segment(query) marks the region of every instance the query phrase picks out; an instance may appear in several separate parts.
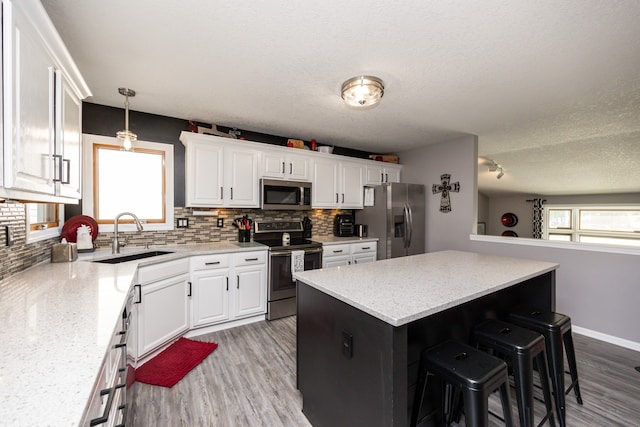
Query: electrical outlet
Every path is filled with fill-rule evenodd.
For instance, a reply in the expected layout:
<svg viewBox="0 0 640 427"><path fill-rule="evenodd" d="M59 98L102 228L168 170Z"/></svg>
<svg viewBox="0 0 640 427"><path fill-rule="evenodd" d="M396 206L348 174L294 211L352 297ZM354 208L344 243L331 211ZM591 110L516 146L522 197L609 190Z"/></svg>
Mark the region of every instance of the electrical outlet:
<svg viewBox="0 0 640 427"><path fill-rule="evenodd" d="M217 227L220 228L224 227L224 219L222 218L217 218Z"/></svg>
<svg viewBox="0 0 640 427"><path fill-rule="evenodd" d="M188 218L178 218L177 221L177 228L188 228L189 226L189 222Z"/></svg>
<svg viewBox="0 0 640 427"><path fill-rule="evenodd" d="M349 332L343 331L342 334L342 352L345 357L349 359L353 358L353 337Z"/></svg>

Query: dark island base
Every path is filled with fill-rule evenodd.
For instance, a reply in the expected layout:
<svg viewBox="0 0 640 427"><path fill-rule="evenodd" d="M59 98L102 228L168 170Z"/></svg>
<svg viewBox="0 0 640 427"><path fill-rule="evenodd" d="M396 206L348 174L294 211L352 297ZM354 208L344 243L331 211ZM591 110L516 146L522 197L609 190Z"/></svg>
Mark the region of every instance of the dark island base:
<svg viewBox="0 0 640 427"><path fill-rule="evenodd" d="M402 326L395 327L301 282L298 282L297 315L297 382L303 397L303 412L314 427L352 426L359 425L388 427L393 426L408 427L415 388L420 351L452 337L467 343L472 327L486 318L504 318L513 307L523 304L551 310L555 309L555 270L507 288ZM426 396L421 417L428 413L424 425L436 425L435 414L440 401L437 388L430 388Z"/></svg>

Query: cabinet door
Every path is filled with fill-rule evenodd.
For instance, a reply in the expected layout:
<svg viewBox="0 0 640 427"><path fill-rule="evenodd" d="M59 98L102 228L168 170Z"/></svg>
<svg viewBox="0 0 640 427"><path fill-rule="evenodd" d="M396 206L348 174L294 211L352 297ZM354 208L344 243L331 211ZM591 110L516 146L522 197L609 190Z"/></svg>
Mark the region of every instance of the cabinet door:
<svg viewBox="0 0 640 427"><path fill-rule="evenodd" d="M235 302L235 317L237 318L266 313L266 269L264 265L257 266L236 267L235 271L236 277Z"/></svg>
<svg viewBox="0 0 640 427"><path fill-rule="evenodd" d="M400 168L392 167L386 167L384 171L385 175L385 182L387 182L392 183L390 182L396 183L400 182Z"/></svg>
<svg viewBox="0 0 640 427"><path fill-rule="evenodd" d="M316 159L313 169L312 208L334 208L338 206L339 200L338 190L339 164L334 161L322 159Z"/></svg>
<svg viewBox="0 0 640 427"><path fill-rule="evenodd" d="M159 347L188 330L189 326L187 286L188 274L184 274L156 282L140 285L140 292L138 335L138 356L141 357Z"/></svg>
<svg viewBox="0 0 640 427"><path fill-rule="evenodd" d="M9 2L3 2L3 30L4 140L4 186L33 192L53 194L55 189L53 181L54 103L54 62L37 32L23 12Z"/></svg>
<svg viewBox="0 0 640 427"><path fill-rule="evenodd" d="M60 72L56 72L57 91L60 95L56 107L56 143L55 147L56 159L55 167L57 168L56 176L59 177L60 186L58 192L60 196L81 199L81 112L82 106L80 98L75 94L66 78Z"/></svg>
<svg viewBox="0 0 640 427"><path fill-rule="evenodd" d="M259 207L259 184L258 169L260 154L253 150L238 148L226 147L225 150L225 206L240 207Z"/></svg>
<svg viewBox="0 0 640 427"><path fill-rule="evenodd" d="M225 268L221 269L197 271L192 274L191 305L191 326L196 327L228 320L229 318L229 270Z"/></svg>
<svg viewBox="0 0 640 427"><path fill-rule="evenodd" d="M186 169L185 174L186 186L186 206L223 206L223 171L224 151L221 145L202 143L190 143L187 147L185 152L186 160Z"/></svg>
<svg viewBox="0 0 640 427"><path fill-rule="evenodd" d="M363 208L363 188L362 167L360 164L342 163L341 166L341 190L340 207L345 208Z"/></svg>
<svg viewBox="0 0 640 427"><path fill-rule="evenodd" d="M286 167L286 163L284 157L281 153L277 153L266 151L262 154L262 177L279 178L283 178L285 175Z"/></svg>
<svg viewBox="0 0 640 427"><path fill-rule="evenodd" d="M355 264L360 264L365 263L372 262L376 261L376 253L374 252L372 253L368 253L356 254L352 255L352 263Z"/></svg>
<svg viewBox="0 0 640 427"><path fill-rule="evenodd" d="M342 255L340 256L323 257L323 268L328 268L349 265L351 259L350 255Z"/></svg>
<svg viewBox="0 0 640 427"><path fill-rule="evenodd" d="M286 158L285 164L285 172L289 175L287 175L291 180L307 181L309 180L310 170L309 165L311 160L306 156L301 156L291 155Z"/></svg>
<svg viewBox="0 0 640 427"><path fill-rule="evenodd" d="M385 178L383 168L381 165L366 165L366 174L365 185L377 185L383 183Z"/></svg>

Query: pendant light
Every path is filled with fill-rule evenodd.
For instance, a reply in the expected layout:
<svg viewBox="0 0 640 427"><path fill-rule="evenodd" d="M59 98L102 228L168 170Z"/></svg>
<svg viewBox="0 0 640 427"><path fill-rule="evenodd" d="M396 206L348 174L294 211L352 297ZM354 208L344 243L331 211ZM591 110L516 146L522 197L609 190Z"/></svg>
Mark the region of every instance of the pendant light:
<svg viewBox="0 0 640 427"><path fill-rule="evenodd" d="M137 135L129 130L129 97L134 97L136 93L134 90L126 88L119 88L118 90L121 95L125 96L125 129L117 132L117 137L119 141L121 141L124 151L132 151L134 143L137 141Z"/></svg>
<svg viewBox="0 0 640 427"><path fill-rule="evenodd" d="M376 77L370 76L358 76L349 79L342 84L342 98L348 105L361 108L374 106L379 103L384 93L384 85L382 80Z"/></svg>

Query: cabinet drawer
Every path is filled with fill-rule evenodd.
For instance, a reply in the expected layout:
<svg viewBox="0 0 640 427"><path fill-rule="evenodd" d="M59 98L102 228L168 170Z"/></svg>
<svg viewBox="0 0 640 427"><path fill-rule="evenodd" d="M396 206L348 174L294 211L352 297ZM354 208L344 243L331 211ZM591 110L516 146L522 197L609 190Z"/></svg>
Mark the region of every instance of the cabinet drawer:
<svg viewBox="0 0 640 427"><path fill-rule="evenodd" d="M337 245L323 245L323 257L327 257L345 255L350 255L350 244L339 244Z"/></svg>
<svg viewBox="0 0 640 427"><path fill-rule="evenodd" d="M377 242L373 241L371 241L367 242L355 243L351 245L351 253L354 254L364 253L371 252L375 252L377 249Z"/></svg>
<svg viewBox="0 0 640 427"><path fill-rule="evenodd" d="M201 270L221 268L225 268L229 267L229 254L213 254L211 255L206 255L194 257L191 258L191 264L192 270Z"/></svg>
<svg viewBox="0 0 640 427"><path fill-rule="evenodd" d="M233 255L233 262L234 266L250 265L261 264L266 264L267 251L250 251L252 252L237 253Z"/></svg>
<svg viewBox="0 0 640 427"><path fill-rule="evenodd" d="M138 283L141 284L149 283L189 272L189 258L182 259L156 264L157 265L146 266L139 268L137 273Z"/></svg>

